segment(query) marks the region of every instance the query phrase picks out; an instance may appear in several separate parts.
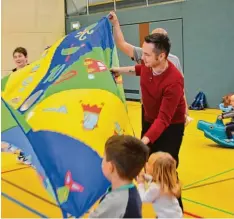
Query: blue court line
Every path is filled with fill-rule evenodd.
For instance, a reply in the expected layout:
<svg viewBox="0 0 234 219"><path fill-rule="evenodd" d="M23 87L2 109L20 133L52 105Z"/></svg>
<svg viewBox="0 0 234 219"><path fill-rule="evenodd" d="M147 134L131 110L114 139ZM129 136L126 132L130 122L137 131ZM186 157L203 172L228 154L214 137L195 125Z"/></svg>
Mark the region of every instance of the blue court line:
<svg viewBox="0 0 234 219"><path fill-rule="evenodd" d="M29 211L37 215L42 218L48 218L48 217L31 208L21 202L20 202L17 200L11 197L5 193L1 192L1 195L11 201L17 204L23 208L24 208Z"/></svg>

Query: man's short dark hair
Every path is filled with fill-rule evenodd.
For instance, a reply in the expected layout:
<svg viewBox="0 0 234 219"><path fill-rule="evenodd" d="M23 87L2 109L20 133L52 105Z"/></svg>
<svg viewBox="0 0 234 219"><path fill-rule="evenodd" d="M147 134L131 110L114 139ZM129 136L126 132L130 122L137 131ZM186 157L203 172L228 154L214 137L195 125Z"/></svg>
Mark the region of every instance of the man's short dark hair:
<svg viewBox="0 0 234 219"><path fill-rule="evenodd" d="M26 58L28 54L26 49L22 47L17 47L13 52L13 57L15 53L20 53L23 54Z"/></svg>
<svg viewBox="0 0 234 219"><path fill-rule="evenodd" d="M169 55L171 46L170 40L168 36L164 34L158 33L153 33L155 34L151 34L145 37L145 41L146 43L150 43L154 44L155 48L155 53L158 55L163 52L166 54L166 58Z"/></svg>
<svg viewBox="0 0 234 219"><path fill-rule="evenodd" d="M126 179L132 180L133 179L138 175L144 166L148 159L149 154L149 150L148 146L143 143L143 142L136 138L131 136L125 135L120 136L116 135L109 138L106 143L105 148L106 159L107 161L111 161L115 166L118 173L121 178Z"/></svg>

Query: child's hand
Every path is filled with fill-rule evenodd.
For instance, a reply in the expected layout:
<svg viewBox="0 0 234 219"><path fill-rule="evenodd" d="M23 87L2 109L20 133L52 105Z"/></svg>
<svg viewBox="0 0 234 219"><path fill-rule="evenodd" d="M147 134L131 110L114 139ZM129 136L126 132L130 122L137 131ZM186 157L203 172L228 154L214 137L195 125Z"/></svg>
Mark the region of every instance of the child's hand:
<svg viewBox="0 0 234 219"><path fill-rule="evenodd" d="M222 120L222 115L219 115L218 118L220 120Z"/></svg>
<svg viewBox="0 0 234 219"><path fill-rule="evenodd" d="M144 170L142 170L138 176L137 179L137 183L139 184L140 183L144 183L145 181L144 174Z"/></svg>

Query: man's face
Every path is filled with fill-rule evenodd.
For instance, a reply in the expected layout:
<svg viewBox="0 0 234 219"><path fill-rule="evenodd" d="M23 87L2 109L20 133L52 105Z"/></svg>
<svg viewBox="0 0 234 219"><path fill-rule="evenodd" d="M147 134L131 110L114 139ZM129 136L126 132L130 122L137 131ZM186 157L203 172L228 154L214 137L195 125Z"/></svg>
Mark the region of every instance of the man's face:
<svg viewBox="0 0 234 219"><path fill-rule="evenodd" d="M160 53L162 54L157 55L155 52L154 44L150 43L147 43L145 41L142 47L143 52L142 59L144 62L145 66L149 67L154 68L160 65L161 63L165 58L165 53Z"/></svg>

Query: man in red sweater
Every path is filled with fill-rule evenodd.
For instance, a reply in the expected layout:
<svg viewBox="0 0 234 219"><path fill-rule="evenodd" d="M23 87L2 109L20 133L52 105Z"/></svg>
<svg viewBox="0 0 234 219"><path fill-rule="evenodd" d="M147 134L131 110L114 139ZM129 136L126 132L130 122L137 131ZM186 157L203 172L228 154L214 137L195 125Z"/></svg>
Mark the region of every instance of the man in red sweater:
<svg viewBox="0 0 234 219"><path fill-rule="evenodd" d="M142 58L143 64L127 67L114 68L111 70L116 76L123 73L130 75L140 76L140 85L142 93L142 98L144 109L144 118L142 130L142 141L150 147L152 153L162 151L170 153L177 162L177 166L179 161L178 156L184 133L185 123L185 106L186 108L184 97L184 78L176 67L167 59L171 45L168 36L159 33L155 33L145 37L145 41L142 48L143 52ZM180 204L182 208L182 201L179 198Z"/></svg>

